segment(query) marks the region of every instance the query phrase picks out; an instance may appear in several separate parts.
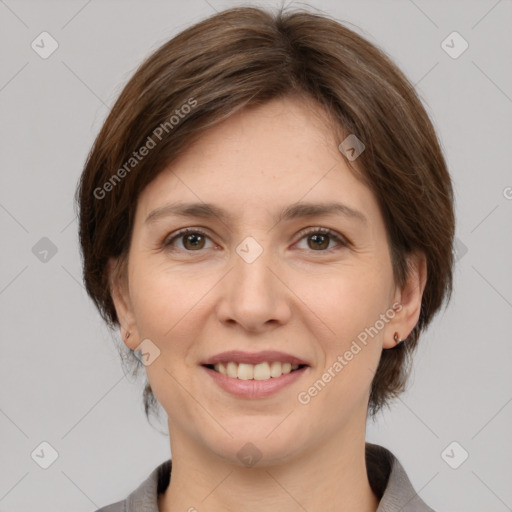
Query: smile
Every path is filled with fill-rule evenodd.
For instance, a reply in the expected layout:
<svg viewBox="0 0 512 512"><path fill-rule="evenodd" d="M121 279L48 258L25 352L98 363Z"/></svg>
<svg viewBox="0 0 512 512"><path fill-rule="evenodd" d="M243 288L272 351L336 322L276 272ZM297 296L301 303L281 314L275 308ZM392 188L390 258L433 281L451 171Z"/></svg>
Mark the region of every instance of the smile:
<svg viewBox="0 0 512 512"><path fill-rule="evenodd" d="M292 369L291 363L272 362L272 363L265 362L254 365L243 363L228 362L227 364L222 363L218 363L214 365L203 365L201 366L217 386L224 391L238 398L251 399L260 399L268 397L289 386L311 370L308 365L300 365L294 364ZM222 367L226 374L221 373ZM233 376L229 376L230 371Z"/></svg>
<svg viewBox="0 0 512 512"><path fill-rule="evenodd" d="M218 363L214 365L204 365L225 376L242 380L267 380L271 378L277 378L296 370L307 365L302 365L276 361L270 362L262 362L258 364L238 363L231 361L227 363Z"/></svg>

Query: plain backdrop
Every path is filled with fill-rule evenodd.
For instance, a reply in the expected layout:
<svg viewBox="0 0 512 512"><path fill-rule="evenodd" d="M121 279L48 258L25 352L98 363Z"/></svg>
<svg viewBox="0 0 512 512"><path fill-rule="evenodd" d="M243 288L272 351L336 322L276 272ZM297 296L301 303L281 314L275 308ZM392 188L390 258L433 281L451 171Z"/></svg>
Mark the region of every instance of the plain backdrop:
<svg viewBox="0 0 512 512"><path fill-rule="evenodd" d="M156 1L38 1L2 0L0 4L0 214L1 236L0 300L1 316L0 398L0 511L90 511L128 496L160 462L171 457L165 422L152 428L143 414L141 398L142 380L126 379L110 334L87 296L82 282L73 194L87 154L107 114L127 80L146 56L182 29L218 11L246 3L220 0ZM345 23L387 52L414 83L439 134L456 189L457 261L454 292L450 306L439 314L422 339L407 392L373 423L368 423L367 439L392 449L403 464L416 490L429 505L438 511L497 512L512 510L512 444L510 433L512 414L512 269L512 177L510 152L512 137L512 1L395 0L391 1L310 0L309 5ZM59 48L45 59L32 47L44 36L48 51L55 40ZM50 457L57 458L46 470L40 465ZM261 1L252 5L277 6L279 2Z"/></svg>

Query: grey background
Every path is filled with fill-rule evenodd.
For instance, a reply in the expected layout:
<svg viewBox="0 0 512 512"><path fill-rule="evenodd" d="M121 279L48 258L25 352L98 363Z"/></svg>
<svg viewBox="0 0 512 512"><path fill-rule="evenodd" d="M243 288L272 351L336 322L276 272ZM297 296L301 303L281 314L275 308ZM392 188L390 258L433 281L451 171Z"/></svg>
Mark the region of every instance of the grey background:
<svg viewBox="0 0 512 512"><path fill-rule="evenodd" d="M142 378L135 382L124 376L111 336L87 296L82 285L73 194L88 151L117 95L143 58L180 30L216 11L243 3L218 0L158 1L0 1L0 162L0 217L2 245L0 276L1 338L0 385L0 511L89 511L126 497L170 452L165 423L155 429L146 422L141 403ZM368 423L368 440L389 447L400 459L421 497L437 511L512 511L512 442L509 434L512 417L512 330L512 178L510 158L512 135L512 1L333 1L312 0L308 3L343 22L388 52L417 87L441 139L455 185L459 251L452 303L437 318L421 341L408 391L375 423ZM30 46L42 31L48 31L60 46L48 59L42 59ZM459 32L470 46L457 60L450 57L440 44L453 31ZM42 469L30 455L45 440L58 452L58 459L47 469ZM470 454L458 469L452 469L440 454L455 440ZM43 236L51 240L58 251L42 262L32 250ZM448 452L456 461L461 451ZM278 5L270 2L252 2L259 5Z"/></svg>

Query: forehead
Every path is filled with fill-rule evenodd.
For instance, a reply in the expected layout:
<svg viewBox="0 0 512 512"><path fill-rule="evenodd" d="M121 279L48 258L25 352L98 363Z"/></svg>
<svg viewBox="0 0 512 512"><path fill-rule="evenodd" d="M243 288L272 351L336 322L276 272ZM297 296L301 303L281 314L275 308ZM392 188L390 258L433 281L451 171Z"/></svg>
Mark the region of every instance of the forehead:
<svg viewBox="0 0 512 512"><path fill-rule="evenodd" d="M152 210L173 200L215 203L230 211L238 218L256 215L262 212L274 214L287 205L301 201L316 202L342 201L355 209L370 210L377 205L373 194L354 174L345 161L338 148L339 142L321 107L293 98L284 98L271 101L263 105L242 110L207 130L202 135L193 145L150 183L139 198L137 216L145 219Z"/></svg>

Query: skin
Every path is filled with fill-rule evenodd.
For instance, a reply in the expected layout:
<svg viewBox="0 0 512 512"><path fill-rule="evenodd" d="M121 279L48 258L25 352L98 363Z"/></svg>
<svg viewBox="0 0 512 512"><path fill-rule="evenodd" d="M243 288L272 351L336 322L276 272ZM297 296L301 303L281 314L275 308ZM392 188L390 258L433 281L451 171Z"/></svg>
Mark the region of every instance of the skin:
<svg viewBox="0 0 512 512"><path fill-rule="evenodd" d="M160 512L195 509L210 512L239 510L293 512L302 507L310 512L376 511L379 502L369 487L364 457L366 422L370 387L382 350L395 346L394 333L405 339L418 321L426 276L425 258L420 253L411 257L412 271L401 289L394 282L384 221L373 193L356 178L344 160L319 106L289 96L238 112L207 131L201 139L143 190L138 200L126 275L118 279L113 271L116 260L110 260L113 297L123 333L132 332L125 342L133 350L146 338L158 347L161 355L145 368L154 393L167 414L173 464L170 485L158 501ZM253 352L274 349L297 355L311 366L296 382L265 399L236 398L218 387L200 364L204 359L231 348ZM402 307L367 344L307 405L298 402L297 394L308 389L344 353L363 330L373 325L396 302ZM149 224L144 222L150 212L170 201L214 203L234 215L230 221L169 216ZM364 214L367 223L336 214L274 222L272 216L297 201L318 203L338 200ZM249 264L235 250L248 235L257 240L264 252ZM201 228L208 236L191 244L183 234L165 248L163 243L182 227ZM246 467L236 454L249 441L261 452L261 459L252 467ZM329 236L316 242L313 233L301 233L308 227L329 228L351 242L346 246Z"/></svg>

